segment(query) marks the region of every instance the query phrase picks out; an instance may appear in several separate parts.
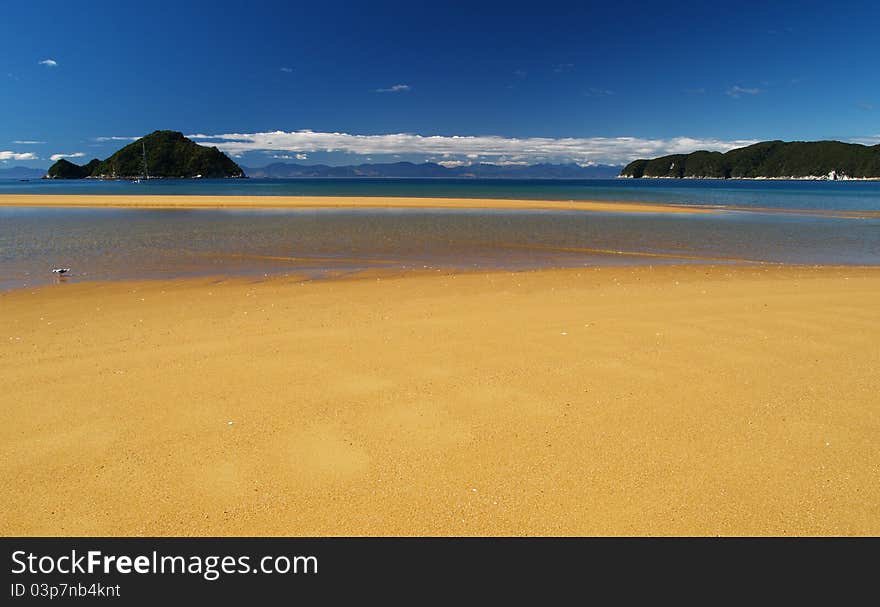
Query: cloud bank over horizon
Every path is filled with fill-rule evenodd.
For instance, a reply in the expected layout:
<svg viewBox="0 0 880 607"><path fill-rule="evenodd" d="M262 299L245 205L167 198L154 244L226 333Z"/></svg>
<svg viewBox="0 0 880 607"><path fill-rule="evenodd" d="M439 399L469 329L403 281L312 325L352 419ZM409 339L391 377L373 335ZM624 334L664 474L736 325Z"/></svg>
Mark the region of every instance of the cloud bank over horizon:
<svg viewBox="0 0 880 607"><path fill-rule="evenodd" d="M439 135L423 135L408 133L361 135L339 132L319 132L310 130L276 131L246 133L190 134L186 136L203 145L214 146L249 166L262 166L259 159L265 159L335 165L406 160L417 163L433 162L450 168L481 163L501 165L523 165L540 163L620 166L639 158L654 158L666 155L705 150L724 152L757 143L758 139L730 139L687 137L655 138L629 137L600 137L570 138ZM0 163L6 165L13 160L27 163L54 162L62 158L79 159L87 156L85 152L43 154L14 150L0 150ZM137 140L139 135L91 137L105 151L91 154L103 157L115 151L118 145ZM836 140L870 146L880 144L880 136L843 137ZM45 144L44 140L12 140L16 144Z"/></svg>
<svg viewBox="0 0 880 607"><path fill-rule="evenodd" d="M632 137L545 138L535 137L524 138L493 136L454 136L407 134L360 135L345 133L302 130L247 133L195 134L187 136L203 145L212 145L234 156L255 152L298 154L319 153L342 153L358 155L420 155L443 160L464 159L474 162L541 162L621 165L638 158L649 158L671 154L706 150L723 152L756 143L753 139L734 140L682 137L655 139Z"/></svg>

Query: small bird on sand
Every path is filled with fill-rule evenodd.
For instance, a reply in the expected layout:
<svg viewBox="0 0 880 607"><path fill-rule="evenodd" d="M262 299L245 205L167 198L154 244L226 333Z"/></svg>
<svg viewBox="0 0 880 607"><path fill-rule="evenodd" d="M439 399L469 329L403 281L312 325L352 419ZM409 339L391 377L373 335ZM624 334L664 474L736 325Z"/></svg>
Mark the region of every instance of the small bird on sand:
<svg viewBox="0 0 880 607"><path fill-rule="evenodd" d="M53 268L51 272L60 275L58 276L62 276L70 272L72 270L69 268Z"/></svg>

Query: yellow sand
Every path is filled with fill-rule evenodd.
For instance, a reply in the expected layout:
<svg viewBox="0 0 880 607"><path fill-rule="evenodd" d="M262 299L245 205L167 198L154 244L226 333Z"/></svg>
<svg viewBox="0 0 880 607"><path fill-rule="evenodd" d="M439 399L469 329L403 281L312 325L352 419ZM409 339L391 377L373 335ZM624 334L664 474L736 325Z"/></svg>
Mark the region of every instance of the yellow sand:
<svg viewBox="0 0 880 607"><path fill-rule="evenodd" d="M704 207L654 203L587 201L492 199L450 198L388 197L275 196L206 196L154 195L64 195L0 194L0 206L98 207L157 208L380 208L432 208L487 209L562 210L575 210L601 212L664 213L708 213L713 212L710 208Z"/></svg>
<svg viewBox="0 0 880 607"><path fill-rule="evenodd" d="M817 215L844 218L879 218L880 211L860 210L784 209L757 207L716 206L666 203L602 201L555 200L398 197L267 196L108 195L74 195L0 194L0 206L149 208L176 209L220 208L265 209L299 208L304 209L350 208L423 208L541 210L572 210L585 212L703 214L729 211Z"/></svg>
<svg viewBox="0 0 880 607"><path fill-rule="evenodd" d="M0 535L72 535L699 534L880 534L880 270L689 266L391 277L309 283L279 278L264 282L195 280L58 285L0 295Z"/></svg>

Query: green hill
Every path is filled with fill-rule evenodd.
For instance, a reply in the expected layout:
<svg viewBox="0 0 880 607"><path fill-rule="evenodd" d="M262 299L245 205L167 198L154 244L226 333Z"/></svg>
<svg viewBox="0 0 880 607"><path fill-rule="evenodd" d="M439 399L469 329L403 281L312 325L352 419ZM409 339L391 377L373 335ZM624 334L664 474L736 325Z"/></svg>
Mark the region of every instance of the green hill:
<svg viewBox="0 0 880 607"><path fill-rule="evenodd" d="M880 146L869 146L833 141L799 142L767 141L724 153L699 151L688 154L676 154L648 160L635 160L621 170L620 177L675 178L827 178L833 173L833 178L880 178Z"/></svg>
<svg viewBox="0 0 880 607"><path fill-rule="evenodd" d="M50 167L47 173L46 177L56 179L81 179L90 176L89 165L81 166L62 158Z"/></svg>
<svg viewBox="0 0 880 607"><path fill-rule="evenodd" d="M96 159L81 167L62 158L48 169L47 178L58 179L96 178L103 179L127 179L144 177L144 152L146 156L146 173L149 178L239 178L245 176L244 171L233 161L215 147L202 146L184 137L182 133L173 131L156 131L124 147L105 160Z"/></svg>

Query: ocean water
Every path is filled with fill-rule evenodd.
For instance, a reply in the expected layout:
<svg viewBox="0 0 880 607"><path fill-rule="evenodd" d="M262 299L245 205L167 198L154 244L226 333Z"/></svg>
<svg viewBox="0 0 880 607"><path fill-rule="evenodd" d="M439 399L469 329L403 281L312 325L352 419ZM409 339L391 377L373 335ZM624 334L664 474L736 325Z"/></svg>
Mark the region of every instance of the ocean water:
<svg viewBox="0 0 880 607"><path fill-rule="evenodd" d="M526 269L599 265L693 263L768 263L840 265L880 265L880 215L841 217L792 210L880 210L880 183L596 181L380 180L170 181L131 184L119 182L0 182L0 192L107 194L129 192L152 194L286 194L376 196L430 196L629 200L719 205L753 210L726 210L711 214L653 214L518 210L384 209L175 210L139 209L0 207L0 290L54 282L51 267L64 266L73 270L63 282L212 275L220 276L289 274L322 279L370 269L412 270Z"/></svg>

